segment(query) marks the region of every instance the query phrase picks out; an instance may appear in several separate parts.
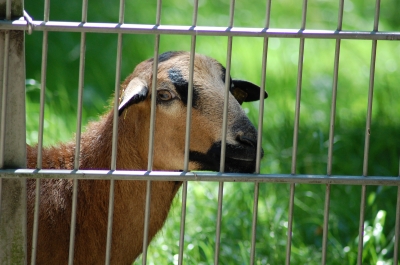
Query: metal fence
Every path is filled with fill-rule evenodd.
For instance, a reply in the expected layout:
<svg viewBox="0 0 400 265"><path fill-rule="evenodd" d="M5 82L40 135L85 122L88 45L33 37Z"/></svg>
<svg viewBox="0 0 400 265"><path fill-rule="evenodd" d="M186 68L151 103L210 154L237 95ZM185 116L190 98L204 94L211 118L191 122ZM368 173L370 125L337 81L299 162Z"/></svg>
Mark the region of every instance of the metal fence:
<svg viewBox="0 0 400 265"><path fill-rule="evenodd" d="M0 23L0 55L2 78L1 88L0 167L0 210L0 260L7 264L26 264L26 178L63 178L74 179L74 190L71 235L74 235L74 216L76 209L77 184L78 179L103 179L110 180L110 197L113 198L115 180L147 180L146 217L143 247L143 264L146 264L150 199L150 182L164 180L173 181L183 181L182 194L182 214L180 236L179 264L183 263L187 191L188 181L219 181L217 224L216 222L215 264L219 264L219 252L221 241L221 214L223 202L224 182L254 182L254 206L252 220L252 236L250 254L250 265L255 263L256 232L259 191L259 182L290 183L289 214L287 240L286 264L290 264L295 183L306 183L326 185L324 213L322 251L322 265L327 262L328 223L331 185L339 184L348 185L360 185L362 189L359 225L358 264L362 263L366 189L367 185L385 185L398 187L395 238L395 250L399 249L400 179L394 177L368 176L370 135L377 41L383 40L400 40L400 32L382 32L378 30L380 7L380 1L376 0L374 23L372 31L343 31L342 27L344 0L339 0L339 11L336 30L306 30L307 0L302 3L302 21L299 29L278 29L270 28L270 20L271 0L267 0L266 21L264 28L242 28L234 27L234 15L235 1L231 0L229 25L225 27L213 27L197 26L198 1L194 0L194 5L192 24L185 26L161 25L161 0L157 1L156 22L152 25L124 23L124 0L120 1L119 21L114 23L94 23L87 20L88 0L83 0L81 22L71 22L49 21L50 1L45 0L43 21L32 20L23 9L23 2L19 0L1 0L0 9L3 19ZM123 34L149 34L155 37L154 58L158 58L160 35L185 35L191 37L191 55L196 51L196 36L224 36L228 37L226 71L230 72L232 52L232 38L237 37L258 37L264 39L261 88L265 88L268 51L268 39L273 38L294 38L300 40L298 63L298 74L296 98L291 171L286 174L260 174L260 156L262 139L264 104L262 99L259 105L259 136L257 150L257 166L254 174L234 174L224 173L224 163L222 159L219 173L203 172L188 172L190 126L191 109L187 113L184 173L152 171L153 151L153 138L150 137L149 148L148 167L146 172L116 170L116 135L118 123L114 122L112 160L110 170L79 170L79 151L81 130L82 100L85 59L85 42L87 33L110 33L118 35L115 94L118 94L121 62L122 38ZM75 170L62 170L26 169L25 102L25 78L24 33L33 34L38 31L43 32L41 108L39 126L38 160L37 164L41 166L43 140L44 112L48 41L48 31L81 33L80 52L79 87L76 141ZM338 81L338 70L341 42L345 39L370 40L372 44L367 119L366 117L363 169L362 176L341 176L333 175L332 164L335 129L336 101ZM300 175L296 173L303 67L304 44L306 39L336 39L331 109L327 169L327 175ZM153 99L150 135L154 135L155 100ZM107 264L110 258L111 233L110 228L107 240ZM109 228L112 223L113 201L111 198L109 207ZM73 260L74 237L70 239L70 264ZM36 241L38 216L36 214L33 245ZM226 136L222 136L222 158L225 152ZM224 110L224 128L227 123L227 99ZM398 253L394 250L394 263L398 264ZM117 121L118 108L115 107L114 121ZM153 72L156 78L157 63L155 62ZM193 56L191 56L191 74L193 71ZM153 81L153 94L156 88ZM191 78L189 87L193 86ZM115 106L119 103L116 98Z"/></svg>

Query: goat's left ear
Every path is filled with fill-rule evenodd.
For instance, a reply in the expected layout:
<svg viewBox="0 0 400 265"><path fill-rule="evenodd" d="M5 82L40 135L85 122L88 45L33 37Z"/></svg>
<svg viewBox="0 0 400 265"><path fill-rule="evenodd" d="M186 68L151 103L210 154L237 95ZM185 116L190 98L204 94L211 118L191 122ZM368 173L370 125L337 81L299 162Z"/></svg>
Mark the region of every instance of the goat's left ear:
<svg viewBox="0 0 400 265"><path fill-rule="evenodd" d="M255 101L260 99L260 87L250 82L241 80L232 80L232 86L230 90L233 95L238 101L241 105L244 102L248 102ZM264 98L265 100L268 96L267 92L264 91L265 95L264 94Z"/></svg>
<svg viewBox="0 0 400 265"><path fill-rule="evenodd" d="M124 110L131 105L134 104L138 103L145 100L148 94L148 91L147 84L139 78L137 77L131 80L125 89L122 93L119 106L118 108L119 114L120 116Z"/></svg>

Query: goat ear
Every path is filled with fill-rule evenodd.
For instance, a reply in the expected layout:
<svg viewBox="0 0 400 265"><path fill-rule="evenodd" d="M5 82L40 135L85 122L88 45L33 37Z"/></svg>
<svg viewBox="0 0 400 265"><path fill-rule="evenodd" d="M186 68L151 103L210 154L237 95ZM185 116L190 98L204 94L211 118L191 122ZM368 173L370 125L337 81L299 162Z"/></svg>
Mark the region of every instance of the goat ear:
<svg viewBox="0 0 400 265"><path fill-rule="evenodd" d="M241 105L244 102L248 102L255 101L260 99L260 87L250 82L241 80L232 80L232 86L230 90L233 95L238 101ZM264 91L265 95L264 94L264 98L265 100L268 96L267 92Z"/></svg>
<svg viewBox="0 0 400 265"><path fill-rule="evenodd" d="M120 116L124 110L131 105L134 104L138 103L146 99L146 98L148 94L148 89L146 83L144 82L140 79L136 77L131 80L125 89L122 93L119 106L118 108L119 114Z"/></svg>

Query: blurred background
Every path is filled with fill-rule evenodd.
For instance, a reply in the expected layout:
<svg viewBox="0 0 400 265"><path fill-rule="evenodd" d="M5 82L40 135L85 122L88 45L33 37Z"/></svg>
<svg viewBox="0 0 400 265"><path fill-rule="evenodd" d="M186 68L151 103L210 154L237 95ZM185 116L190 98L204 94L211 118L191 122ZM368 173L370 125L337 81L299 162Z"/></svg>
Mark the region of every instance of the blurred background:
<svg viewBox="0 0 400 265"><path fill-rule="evenodd" d="M372 41L358 40L343 40L341 44L332 175L362 175L364 144ZM265 155L262 161L261 174L290 174L292 154L294 117L299 49L299 39L269 38L269 44L266 77L266 89L270 96L265 102L265 113L263 125L263 146ZM298 174L326 174L335 46L335 40L306 39L305 44L297 170ZM378 41L368 175L399 177L400 133L400 41ZM44 141L45 146L73 139L76 126L76 111L79 63L80 33L49 32ZM91 120L95 120L108 109L115 85L117 34L87 34L83 116L84 125ZM185 263L190 264L211 264L214 257L218 183L192 182L189 186L185 240ZM254 183L226 183L224 193L220 264L248 264L250 259L251 224ZM283 264L285 260L289 196L289 184L261 183L260 194L256 252L256 264ZM355 264L357 259L358 230L361 194L361 186L336 185L331 187L327 264ZM322 232L325 186L296 184L291 264L321 264ZM364 240L363 264L393 264L394 245L397 187L368 186ZM27 82L27 143L37 144L38 135L39 105L42 46L42 31L26 36ZM263 38L233 37L233 43L231 76L261 84L261 74ZM165 227L152 242L148 256L149 264L177 264L181 198L178 194ZM139 62L152 57L155 36L151 35L128 34L123 36L121 82ZM345 0L343 30L370 31L374 28L375 1ZM336 30L338 22L338 0L312 0L308 2L306 29L319 29ZM298 1L281 0L272 2L270 27L299 29L301 25L302 2ZM238 1L235 7L234 27L265 27L266 1ZM229 21L229 1L199 0L198 25L227 27ZM193 1L167 0L162 3L161 25L192 25ZM146 1L125 1L125 23L155 24L156 0ZM98 0L88 2L88 22L118 22L119 1ZM225 64L226 60L227 37L198 36L195 51L210 56ZM78 0L71 0L67 3L60 1L51 1L50 20L63 21L81 21L82 3ZM381 4L379 31L400 31L400 1L388 0ZM173 50L190 50L191 36L161 35L160 52ZM34 20L43 20L44 0L25 2L25 8ZM256 127L258 118L258 102L243 105Z"/></svg>

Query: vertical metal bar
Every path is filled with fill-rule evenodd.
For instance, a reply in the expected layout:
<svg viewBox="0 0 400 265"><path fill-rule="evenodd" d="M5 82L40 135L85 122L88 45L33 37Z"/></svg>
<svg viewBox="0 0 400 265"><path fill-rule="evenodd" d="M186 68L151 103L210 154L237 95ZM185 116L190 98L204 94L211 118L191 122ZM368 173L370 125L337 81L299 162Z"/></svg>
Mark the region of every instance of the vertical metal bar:
<svg viewBox="0 0 400 265"><path fill-rule="evenodd" d="M33 229L31 253L31 265L35 265L36 263L37 246L38 234L39 213L40 193L40 179L36 179L35 195L35 199L34 218Z"/></svg>
<svg viewBox="0 0 400 265"><path fill-rule="evenodd" d="M333 151L335 124L336 108L337 96L338 74L340 53L341 41L342 40L338 39L336 41L334 63L334 69L332 91L331 114L330 118L329 137L328 157L327 166L327 175L331 177L332 171ZM329 223L330 192L331 190L330 184L327 184L326 187L325 197L324 212L323 232L322 247L322 264L326 264L327 256L328 229ZM338 21L338 25L337 30L340 31L342 27L344 0L339 1Z"/></svg>
<svg viewBox="0 0 400 265"><path fill-rule="evenodd" d="M298 141L299 122L300 116L300 109L301 95L302 81L303 65L304 49L304 45L305 39L301 37L299 48L298 71L296 99L294 129L293 142L292 159L291 174L296 174L297 155ZM292 238L293 213L295 186L295 182L290 185L289 211L288 216L288 230L287 241L286 260L286 264L290 264L291 246ZM307 4L307 0L303 0L302 17L301 31L305 29L306 25Z"/></svg>
<svg viewBox="0 0 400 265"><path fill-rule="evenodd" d="M159 44L160 36L159 34L155 36L154 58L153 65L152 89L151 94L152 95L151 100L151 108L150 123L149 142L148 165L148 171L151 171L153 166L154 139L155 123L155 116L156 98L157 78L158 64L159 48ZM157 5L157 18L156 26L160 26L161 8L161 0L158 0Z"/></svg>
<svg viewBox="0 0 400 265"><path fill-rule="evenodd" d="M399 258L399 245L400 227L400 186L398 186L397 197L396 213L395 232L395 236L394 253L393 264L398 264ZM398 176L400 179L400 156L399 159L399 171Z"/></svg>
<svg viewBox="0 0 400 265"><path fill-rule="evenodd" d="M266 84L267 57L268 55L268 41L269 39L265 36L264 40L262 62L262 74L260 94L259 108L258 125L257 151L255 173L260 174L260 167L262 144L263 127L264 107L264 99L265 95L264 91ZM255 182L254 185L253 213L252 220L251 240L250 259L250 263L251 265L255 263L256 234L257 226L258 207L259 193L259 182ZM267 0L266 7L266 17L265 28L269 28L270 20L271 0Z"/></svg>
<svg viewBox="0 0 400 265"><path fill-rule="evenodd" d="M38 147L37 163L36 168L41 170L42 166L42 160L43 138L44 119L45 101L47 66L48 44L48 31L43 31L42 50L41 74L41 78L40 107L39 122L38 142L37 149ZM31 265L35 265L36 263L37 246L38 230L39 219L40 189L40 178L36 179L35 198L34 216L33 229L32 241L31 258ZM49 0L46 0L44 4L44 20L46 23L49 19Z"/></svg>
<svg viewBox="0 0 400 265"><path fill-rule="evenodd" d="M149 141L148 162L148 166L147 170L151 172L153 165L154 140L156 104L156 98L157 78L158 66L159 48L160 36L158 33L155 37L153 68L152 70L153 72L151 98L151 109L150 120ZM150 217L151 188L151 182L152 181L148 180L146 186L145 216L144 217L144 228L142 260L142 264L145 265L147 262L147 250L149 242L148 236ZM161 16L162 0L157 0L156 23L157 28L160 24L161 20Z"/></svg>
<svg viewBox="0 0 400 265"><path fill-rule="evenodd" d="M225 164L226 146L227 130L228 108L229 103L230 83L230 74L231 66L232 44L232 38L230 35L228 38L227 57L226 61L225 92L224 98L223 119L222 130L221 149L220 172L224 172L225 170ZM229 28L233 27L234 8L235 4L235 0L231 0L230 7L230 19Z"/></svg>
<svg viewBox="0 0 400 265"><path fill-rule="evenodd" d="M5 133L7 99L8 76L9 58L10 31L4 31L5 37L4 36L3 65L2 100L0 131L0 168L3 168L5 163L5 137L6 131ZM11 20L11 1L7 0L6 5L6 20Z"/></svg>
<svg viewBox="0 0 400 265"><path fill-rule="evenodd" d="M326 265L327 249L328 227L329 219L330 196L330 190L331 192L330 185L331 184L327 184L326 187L325 195L324 214L323 232L322 251L322 259L321 263Z"/></svg>
<svg viewBox="0 0 400 265"><path fill-rule="evenodd" d="M0 34L0 45L3 49L0 53L0 79L2 79L0 87L0 158L0 168L22 168L26 167L26 151L25 96L25 51L24 32L20 31L2 31ZM17 178L9 179L0 179L0 263L26 264L26 226L27 222L26 215L26 180ZM10 20L14 17L19 17L23 16L23 0L0 0L0 4L2 11L2 20Z"/></svg>
<svg viewBox="0 0 400 265"><path fill-rule="evenodd" d="M118 33L116 66L116 70L114 100L113 126L112 143L111 168L111 170L116 170L117 153L118 137L118 115L119 91L121 75L122 48L122 34ZM111 260L111 249L112 237L113 215L114 211L115 179L110 179L109 202L107 228L106 253L105 262L106 265L109 265ZM124 21L124 14L125 0L120 0L119 19L119 24L122 24Z"/></svg>
<svg viewBox="0 0 400 265"><path fill-rule="evenodd" d="M368 160L370 141L371 126L372 116L372 110L373 94L374 86L375 68L376 60L377 40L372 40L370 71L368 102L367 113L365 135L364 155L363 168L363 176L367 177L368 173ZM362 264L363 247L364 222L365 218L366 192L366 187L364 184L362 187L360 209L359 232L358 254L357 259L357 264L360 265ZM374 26L373 30L374 32L378 31L379 20L380 6L380 0L377 0L376 3L374 21Z"/></svg>
<svg viewBox="0 0 400 265"><path fill-rule="evenodd" d="M81 33L80 57L79 72L78 95L77 123L76 136L75 152L74 165L74 170L78 170L80 162L80 147L81 139L82 117L83 93L84 83L85 61L86 39L86 33ZM70 239L68 264L71 265L73 264L74 256L75 234L76 226L77 197L78 189L78 180L74 178L73 183L72 207L71 216ZM82 7L82 21L83 23L87 22L87 14L88 0L83 0Z"/></svg>
<svg viewBox="0 0 400 265"><path fill-rule="evenodd" d="M217 265L219 262L220 242L221 228L222 209L223 193L224 182L219 182L218 195L217 217L216 232L215 252L214 257L214 264Z"/></svg>
<svg viewBox="0 0 400 265"><path fill-rule="evenodd" d="M360 213L359 228L359 237L358 248L357 263L358 265L362 265L363 246L364 226L365 213L366 197L366 185L363 185L361 191Z"/></svg>
<svg viewBox="0 0 400 265"><path fill-rule="evenodd" d="M366 120L365 141L364 154L363 171L363 175L366 176L368 175L368 162L369 148L371 129L372 110L373 96L374 84L375 66L376 58L377 40L372 40L371 62L370 69L369 91L368 96L367 118ZM377 22L379 21L379 8L380 0L377 0L376 5L375 22L373 31L378 31L378 26Z"/></svg>
<svg viewBox="0 0 400 265"><path fill-rule="evenodd" d="M47 77L47 66L48 44L48 31L43 31L42 50L42 54L41 77L41 81L40 104L39 127L38 138L38 142L37 149L38 147L37 164L38 169L42 168L42 160L43 138L44 117L45 103L45 97ZM47 22L49 19L49 0L46 0L44 10L44 22Z"/></svg>
<svg viewBox="0 0 400 265"><path fill-rule="evenodd" d="M295 188L295 184L291 184L290 187L289 207L288 212L288 228L287 237L286 256L286 260L285 264L288 265L290 264L291 248L292 234L293 226L292 228L293 220L293 216L294 200Z"/></svg>
<svg viewBox="0 0 400 265"><path fill-rule="evenodd" d="M114 102L113 124L112 147L111 170L116 170L117 153L118 127L118 112L119 96L118 98L119 93L121 74L122 49L122 34L118 33L117 49L116 68L115 82L115 86L114 95L115 93ZM119 20L119 24L124 24L124 14L125 0L120 0Z"/></svg>
<svg viewBox="0 0 400 265"><path fill-rule="evenodd" d="M195 56L196 40L196 35L193 35L191 41L190 59L189 72L189 82L188 91L187 110L186 125L185 140L185 145L184 166L184 170L186 173L189 169L189 160L190 142L191 120L192 107L193 97L193 87L194 65ZM186 210L187 198L187 189L188 183L184 180L182 188L182 202L181 213L180 232L179 247L178 264L181 265L183 262L184 240L185 230ZM198 5L198 0L194 0L194 5L192 27L194 27L197 25Z"/></svg>
<svg viewBox="0 0 400 265"><path fill-rule="evenodd" d="M74 163L74 168L79 170L80 154L81 130L82 124L82 116L83 94L84 83L85 61L86 37L86 32L81 33L80 57L79 72L78 95L77 123L76 136L75 158ZM87 10L88 0L83 0L82 13L82 21L83 23L87 22Z"/></svg>
<svg viewBox="0 0 400 265"><path fill-rule="evenodd" d="M77 202L77 197L78 183L77 179L74 179L73 184L73 192L72 201L71 220L70 235L69 250L68 265L72 265L73 264L74 252L75 234L76 222Z"/></svg>
<svg viewBox="0 0 400 265"><path fill-rule="evenodd" d="M302 84L303 62L304 54L304 47L305 39L301 37L299 49L298 66L297 84L296 95L295 115L294 128L293 145L292 156L292 165L291 170L292 174L295 174L296 170L297 159L298 137L299 126L300 112L301 92ZM304 0L303 5L303 15L301 31L305 29L306 16L307 6L307 0Z"/></svg>
<svg viewBox="0 0 400 265"><path fill-rule="evenodd" d="M252 225L251 236L251 240L250 259L250 264L253 265L255 262L255 257L256 237L257 222L258 210L259 190L259 182L255 182L254 187L254 191L253 208Z"/></svg>
<svg viewBox="0 0 400 265"><path fill-rule="evenodd" d="M183 182L182 193L182 198L181 217L180 230L179 249L178 264L181 265L183 262L184 240L185 230L186 210L187 200L187 181L185 181Z"/></svg>
<svg viewBox="0 0 400 265"><path fill-rule="evenodd" d="M194 63L195 57L196 39L196 35L193 35L191 40L191 44L189 68L189 84L188 88L187 111L186 125L185 140L185 146L184 167L184 171L188 171L189 163L190 138L191 121L191 117L192 109L191 107L193 103L193 85ZM198 0L195 0L194 7L193 22L192 27L195 27L197 23L196 18L197 18L198 6Z"/></svg>
<svg viewBox="0 0 400 265"><path fill-rule="evenodd" d="M232 38L230 35L228 38L227 56L226 61L225 91L224 100L223 117L222 132L221 147L220 168L220 172L224 172L225 170L226 141L228 114L229 95L230 87L230 74L231 66L232 44ZM215 248L214 260L214 264L218 264L219 260L220 246L221 226L222 210L223 192L224 182L219 182L218 197L218 209L217 216ZM230 11L229 28L233 27L235 0L231 0L230 5Z"/></svg>
<svg viewBox="0 0 400 265"><path fill-rule="evenodd" d="M336 110L337 94L338 76L339 62L340 54L341 40L337 38L335 47L334 68L333 78L332 93L331 112L330 121L329 140L328 157L327 170L327 174L329 177L332 173L333 148L334 136L335 122ZM342 28L343 8L344 4L344 0L339 1L339 17L338 26L337 30L340 31Z"/></svg>
<svg viewBox="0 0 400 265"><path fill-rule="evenodd" d="M267 67L268 45L268 41L269 41L268 37L265 37L264 40L263 50L262 65L262 73L260 95L259 106L258 127L257 148L256 165L255 172L258 173L260 172L260 164L261 158L262 142L263 123L264 107L264 101L265 95L264 91L266 84L266 71ZM265 28L269 28L270 20L270 14L271 0L267 0L266 15L266 23Z"/></svg>
<svg viewBox="0 0 400 265"><path fill-rule="evenodd" d="M106 247L106 251L105 264L108 265L110 264L111 256L111 252L112 232L113 219L114 205L114 200L115 182L113 178L112 180L110 180L109 202L108 216L107 225L107 232Z"/></svg>
<svg viewBox="0 0 400 265"><path fill-rule="evenodd" d="M1 137L0 138L0 168L4 168L5 146L5 130L6 118L7 94L8 72L8 61L9 39L9 31L5 31L4 34L5 34L4 49L3 73L2 94L1 116L0 133Z"/></svg>

